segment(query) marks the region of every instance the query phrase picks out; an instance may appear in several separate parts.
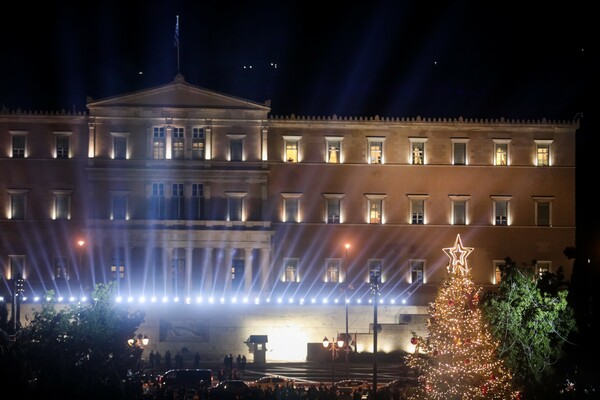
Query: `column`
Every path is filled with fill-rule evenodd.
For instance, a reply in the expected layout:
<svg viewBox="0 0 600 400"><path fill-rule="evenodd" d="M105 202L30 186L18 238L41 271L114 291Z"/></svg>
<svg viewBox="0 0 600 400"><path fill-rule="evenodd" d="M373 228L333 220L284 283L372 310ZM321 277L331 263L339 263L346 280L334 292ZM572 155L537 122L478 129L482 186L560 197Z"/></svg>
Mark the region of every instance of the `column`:
<svg viewBox="0 0 600 400"><path fill-rule="evenodd" d="M185 286L186 290L186 296L191 296L192 290L192 280L194 277L192 276L193 256L193 247L188 246L186 249L185 274L186 284Z"/></svg>
<svg viewBox="0 0 600 400"><path fill-rule="evenodd" d="M224 289L225 291L231 288L231 275L232 259L232 255L233 249L229 248L225 248L224 250L225 254L225 259L224 266L225 272Z"/></svg>
<svg viewBox="0 0 600 400"><path fill-rule="evenodd" d="M244 288L246 292L251 290L252 286L252 281L253 277L252 273L253 259L253 248L245 248L244 269Z"/></svg>
<svg viewBox="0 0 600 400"><path fill-rule="evenodd" d="M267 288L269 284L268 281L268 275L270 260L270 248L260 248L260 264L261 286L261 290Z"/></svg>
<svg viewBox="0 0 600 400"><path fill-rule="evenodd" d="M203 276L202 275L203 283L203 293L210 293L213 286L212 283L214 279L213 276L213 272L214 268L213 263L213 247L208 247L204 249L204 257L202 270Z"/></svg>
<svg viewBox="0 0 600 400"><path fill-rule="evenodd" d="M173 294L172 279L172 263L173 247L163 247L163 277L164 281L163 286L163 295L169 295Z"/></svg>

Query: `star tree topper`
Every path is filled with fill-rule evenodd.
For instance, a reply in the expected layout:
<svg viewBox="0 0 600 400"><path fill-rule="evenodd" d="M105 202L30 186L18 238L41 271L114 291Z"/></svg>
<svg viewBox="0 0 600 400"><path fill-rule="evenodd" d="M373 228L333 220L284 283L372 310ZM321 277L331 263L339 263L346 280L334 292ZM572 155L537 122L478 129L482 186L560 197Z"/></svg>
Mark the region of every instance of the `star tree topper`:
<svg viewBox="0 0 600 400"><path fill-rule="evenodd" d="M443 251L447 254L451 261L448 267L448 272L463 275L467 274L468 270L466 258L475 249L470 247L463 247L461 239L459 234L457 237L454 246L449 248L444 248Z"/></svg>

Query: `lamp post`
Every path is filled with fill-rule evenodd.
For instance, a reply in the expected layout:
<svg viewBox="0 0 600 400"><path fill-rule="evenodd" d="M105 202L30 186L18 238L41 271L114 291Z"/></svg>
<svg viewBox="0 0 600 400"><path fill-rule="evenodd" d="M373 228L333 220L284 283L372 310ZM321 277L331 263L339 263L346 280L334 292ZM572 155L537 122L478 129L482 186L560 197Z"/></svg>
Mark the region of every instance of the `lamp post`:
<svg viewBox="0 0 600 400"><path fill-rule="evenodd" d="M149 339L147 335L146 334L142 335L141 333L136 335L136 337L128 339L127 343L131 346L134 347L134 346L142 348L148 345L149 343Z"/></svg>
<svg viewBox="0 0 600 400"><path fill-rule="evenodd" d="M80 281L80 288L81 286L81 281L85 281L87 277L84 270L83 265L83 261L82 263L83 257L84 247L86 243L84 239L80 239L76 242L79 248L78 253L78 258L79 258L77 267L78 271L77 276L79 277Z"/></svg>
<svg viewBox="0 0 600 400"><path fill-rule="evenodd" d="M12 314L14 326L14 334L16 334L20 327L20 308L23 295L24 291L24 280L21 273L17 273L12 277L13 281L13 299Z"/></svg>
<svg viewBox="0 0 600 400"><path fill-rule="evenodd" d="M329 342L328 338L326 336L323 340L323 347L330 351L331 351L332 378L332 386L334 385L335 381L334 363L335 359L337 356L338 350L342 348L344 342L338 334L337 342Z"/></svg>
<svg viewBox="0 0 600 400"><path fill-rule="evenodd" d="M348 315L348 299L347 292L349 288L348 275L348 251L350 247L349 242L344 245L345 249L345 257L344 266L345 270L344 277L344 282L345 286L344 290L345 312L345 336L344 340L345 348L344 347L345 353L346 379L349 380L349 349L350 351L349 342Z"/></svg>
<svg viewBox="0 0 600 400"><path fill-rule="evenodd" d="M373 398L375 398L377 391L378 366L377 365L377 350L378 346L377 342L378 334L378 305L379 285L381 277L381 271L378 269L373 269L370 274L370 283L373 295L374 312L373 333Z"/></svg>

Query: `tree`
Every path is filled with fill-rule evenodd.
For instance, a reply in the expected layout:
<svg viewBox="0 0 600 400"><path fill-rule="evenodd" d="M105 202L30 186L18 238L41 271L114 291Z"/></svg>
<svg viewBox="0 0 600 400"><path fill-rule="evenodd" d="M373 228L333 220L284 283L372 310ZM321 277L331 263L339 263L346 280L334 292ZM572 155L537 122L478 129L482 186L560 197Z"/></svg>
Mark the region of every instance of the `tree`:
<svg viewBox="0 0 600 400"><path fill-rule="evenodd" d="M556 382L554 365L563 355L563 346L571 333L576 327L573 311L567 301L568 292L563 281L562 267L554 274L546 271L542 275L536 274L534 261L528 266L518 267L513 260L507 257L501 271L501 280L497 291L487 293L481 300L486 320L490 323L494 337L500 341L500 356L506 359L507 365L513 372L516 383L524 388L525 393L531 396L538 394L547 399L558 394L557 385L549 383Z"/></svg>
<svg viewBox="0 0 600 400"><path fill-rule="evenodd" d="M409 395L411 399L433 399L456 400L479 399L510 399L519 396L512 388L512 377L503 360L498 357L498 341L494 339L484 320L479 306L480 288L475 287L466 260L473 249L464 247L458 234L454 247L443 249L451 260L448 266L448 275L439 288L434 301L429 308L428 335L425 339L413 333L412 343L415 347L415 352L407 355L407 365L420 371L419 384Z"/></svg>
<svg viewBox="0 0 600 400"><path fill-rule="evenodd" d="M144 319L144 315L140 310L130 314L126 309L114 304L114 286L110 284L98 284L92 294L93 300L90 304L77 304L58 310L52 292L48 292L48 299L39 311L35 311L31 323L22 330L18 341L28 364L28 368L36 382L35 393L41 397L64 398L110 399L130 398L129 387L125 384L127 375L137 371L142 349L128 344L128 339L133 338L137 329Z"/></svg>

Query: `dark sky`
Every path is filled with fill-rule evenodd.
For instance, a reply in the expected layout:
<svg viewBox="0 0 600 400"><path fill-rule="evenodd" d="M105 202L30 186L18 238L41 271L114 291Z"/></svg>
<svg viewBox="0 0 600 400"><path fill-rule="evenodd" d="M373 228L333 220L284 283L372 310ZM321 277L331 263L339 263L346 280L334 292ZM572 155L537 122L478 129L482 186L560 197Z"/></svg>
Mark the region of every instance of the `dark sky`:
<svg viewBox="0 0 600 400"><path fill-rule="evenodd" d="M578 138L578 201L583 205L591 202L593 186L579 180L593 166L597 112L591 105L595 54L590 54L591 30L598 25L590 1L410 1L226 1L121 1L69 2L11 2L11 12L4 11L0 31L0 107L36 110L85 109L86 96L98 99L171 82L178 71L178 57L174 42L176 15L180 20L179 70L188 82L205 88L259 102L271 99L273 115L342 116L501 118L571 120L580 112L584 116ZM600 217L583 216L582 225L594 225Z"/></svg>
<svg viewBox="0 0 600 400"><path fill-rule="evenodd" d="M583 97L589 28L583 21L591 14L582 1L544 2L539 9L505 2L473 1L440 2L416 1L358 1L354 2L302 1L110 1L70 3L42 2L34 8L30 2L10 3L16 10L5 14L0 29L3 40L0 49L1 70L0 103L9 108L61 109L84 108L87 95L96 99L171 82L177 72L177 52L173 43L176 15L180 17L179 65L181 73L191 84L260 102L271 98L273 114L373 116L484 117L571 119L584 109Z"/></svg>

